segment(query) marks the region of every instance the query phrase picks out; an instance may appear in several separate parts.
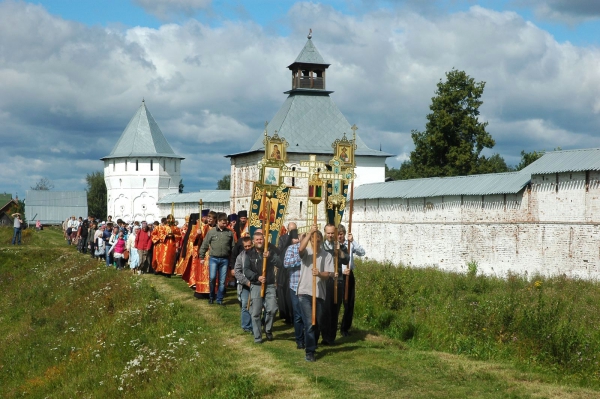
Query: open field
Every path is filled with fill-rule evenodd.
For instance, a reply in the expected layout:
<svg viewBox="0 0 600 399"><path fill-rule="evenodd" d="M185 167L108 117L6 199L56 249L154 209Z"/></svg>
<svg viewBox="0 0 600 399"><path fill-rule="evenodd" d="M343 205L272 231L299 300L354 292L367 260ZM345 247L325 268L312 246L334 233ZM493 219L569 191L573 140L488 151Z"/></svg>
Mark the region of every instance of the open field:
<svg viewBox="0 0 600 399"><path fill-rule="evenodd" d="M0 231L0 398L131 397L147 398L174 397L249 398L253 397L376 398L599 398L598 367L593 361L561 358L546 349L552 338L537 342L532 338L542 330L520 331L530 325L548 329L557 324L567 333L565 314L571 313L574 330L569 347L580 351L581 336L590 347L582 358L597 355L598 284L593 283L538 279L530 281L514 276L512 291L501 287L502 281L472 275L454 275L432 270L393 269L366 263L357 274L358 297L356 317L357 328L351 336L339 339L336 346L319 348L316 363L305 363L303 353L295 348L292 328L279 321L274 326L275 341L254 346L252 337L239 329L239 308L233 293L229 292L224 309L194 299L190 291L180 279L119 272L68 247L57 230L26 231L22 247L9 245L12 228ZM496 290L513 294L513 319L507 319ZM572 362L587 362L585 367L575 368ZM556 303L556 295L564 297L564 302ZM527 311L538 308L537 316Z"/></svg>

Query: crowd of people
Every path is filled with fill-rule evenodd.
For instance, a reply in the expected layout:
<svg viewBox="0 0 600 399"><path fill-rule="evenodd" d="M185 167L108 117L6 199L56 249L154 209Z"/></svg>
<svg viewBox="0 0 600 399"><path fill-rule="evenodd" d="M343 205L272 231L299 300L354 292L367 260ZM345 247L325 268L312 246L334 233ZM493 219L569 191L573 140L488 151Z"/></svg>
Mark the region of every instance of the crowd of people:
<svg viewBox="0 0 600 399"><path fill-rule="evenodd" d="M91 215L86 219L72 217L63 224L65 239L69 245L76 245L79 251L120 270L129 269L136 273L152 273L169 277L180 276L198 299L205 299L209 303L224 306L228 286L235 289L240 308L240 326L244 332L252 334L256 344L274 340L272 328L276 314L294 327L294 334L297 349L304 350L306 360L314 362L318 345L334 345L338 332L343 336L349 336L353 318L355 297L354 256L364 256L365 252L343 225L327 224L322 233L314 224L308 233L299 236L297 226L293 221L282 231L277 246L267 241L262 229L256 229L250 237L246 210L230 215L204 210L187 216L181 229L171 215L151 224L144 222L127 223L120 219L114 223L109 215L107 222L98 222ZM344 310L339 324L339 315L343 304Z"/></svg>

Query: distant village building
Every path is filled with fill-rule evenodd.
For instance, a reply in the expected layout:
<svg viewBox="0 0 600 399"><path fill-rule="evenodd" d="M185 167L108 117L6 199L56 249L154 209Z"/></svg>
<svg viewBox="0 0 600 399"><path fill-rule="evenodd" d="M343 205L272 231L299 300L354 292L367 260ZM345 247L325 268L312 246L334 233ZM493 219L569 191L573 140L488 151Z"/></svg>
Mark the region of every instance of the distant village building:
<svg viewBox="0 0 600 399"><path fill-rule="evenodd" d="M25 211L28 224L33 224L39 220L44 225L60 225L68 218L72 216L85 218L88 216L87 191L63 191L41 190L26 190Z"/></svg>
<svg viewBox="0 0 600 399"><path fill-rule="evenodd" d="M13 226L13 221L11 209L16 206L18 206L18 199L13 199L11 194L3 193L5 194L0 194L0 226Z"/></svg>
<svg viewBox="0 0 600 399"><path fill-rule="evenodd" d="M295 61L287 67L291 72L292 89L284 92L289 96L265 128L271 137L276 133L288 142L287 165L292 170L303 171L300 161L309 159L309 155L316 154L316 160L327 163L333 156L332 143L337 139L341 139L345 136L351 141L353 132L350 124L334 103L326 86L327 69L331 65L326 63L314 45L310 34L307 42ZM231 159L231 207L233 211L249 210L252 182L259 179L259 171L257 164L264 155L263 134L257 133L257 139L253 146L247 151L227 156ZM356 177L355 186L367 183L381 182L385 181L385 161L390 154L369 148L357 133L356 142ZM292 190L286 217L287 221L302 221L306 218L307 196L307 179L299 179L288 177L285 183L298 188ZM318 215L324 215L324 202L322 205Z"/></svg>

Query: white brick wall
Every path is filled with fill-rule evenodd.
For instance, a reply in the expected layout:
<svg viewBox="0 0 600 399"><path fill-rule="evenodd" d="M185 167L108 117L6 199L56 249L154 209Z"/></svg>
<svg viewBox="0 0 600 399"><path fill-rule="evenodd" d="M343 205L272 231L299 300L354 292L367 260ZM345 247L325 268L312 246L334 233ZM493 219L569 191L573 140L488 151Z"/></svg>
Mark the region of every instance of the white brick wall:
<svg viewBox="0 0 600 399"><path fill-rule="evenodd" d="M491 275L505 276L509 273L553 275L564 274L570 277L600 278L600 188L597 182L599 175L593 172L589 174L590 184L586 192L586 172L558 174L558 193L556 189L556 174L533 177L531 191L525 190L516 195L465 196L404 199L380 199L355 201L352 230L356 239L366 248L368 258L420 267L433 265L445 270L466 271L466 263L476 261L481 271Z"/></svg>

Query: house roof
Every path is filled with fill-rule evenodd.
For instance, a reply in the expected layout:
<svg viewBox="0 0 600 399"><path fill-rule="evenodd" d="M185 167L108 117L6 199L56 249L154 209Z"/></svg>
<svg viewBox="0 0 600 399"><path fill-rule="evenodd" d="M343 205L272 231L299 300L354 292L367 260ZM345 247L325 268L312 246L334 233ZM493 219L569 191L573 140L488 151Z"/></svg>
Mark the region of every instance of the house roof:
<svg viewBox="0 0 600 399"><path fill-rule="evenodd" d="M100 159L102 160L114 158L135 157L161 157L185 159L176 155L164 136L158 125L147 108L143 100L142 103L130 121L109 155Z"/></svg>
<svg viewBox="0 0 600 399"><path fill-rule="evenodd" d="M204 203L217 203L230 202L230 190L200 190L202 191L187 193L173 193L163 196L158 202L158 204L185 203L198 203L201 198Z"/></svg>
<svg viewBox="0 0 600 399"><path fill-rule="evenodd" d="M567 150L546 152L542 157L526 167L521 171L531 174L529 175L569 172L573 172L593 170L596 171L600 170L600 148L590 148L588 149L583 149Z"/></svg>
<svg viewBox="0 0 600 399"><path fill-rule="evenodd" d="M521 171L517 172L449 177L439 177L366 184L356 187L354 196L354 200L385 198L421 198L442 196L473 195L515 194L522 190L531 180L531 174Z"/></svg>

